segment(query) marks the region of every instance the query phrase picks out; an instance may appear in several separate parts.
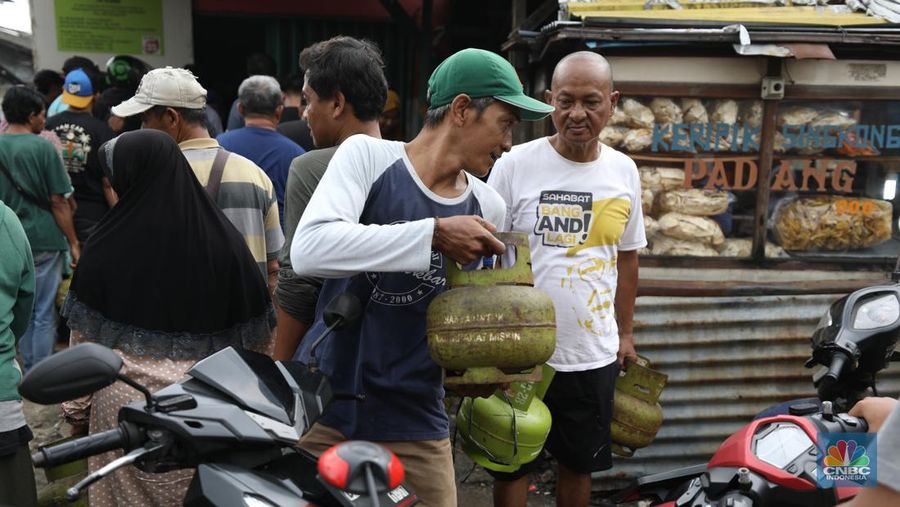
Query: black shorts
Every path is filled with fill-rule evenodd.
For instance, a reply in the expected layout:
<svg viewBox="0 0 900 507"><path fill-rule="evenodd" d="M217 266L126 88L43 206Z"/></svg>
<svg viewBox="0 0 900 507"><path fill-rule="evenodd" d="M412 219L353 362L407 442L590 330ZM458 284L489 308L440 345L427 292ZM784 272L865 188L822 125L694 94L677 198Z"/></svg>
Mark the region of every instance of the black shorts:
<svg viewBox="0 0 900 507"><path fill-rule="evenodd" d="M610 426L612 418L615 381L619 373L619 364L615 361L609 365L591 370L576 372L556 372L543 400L552 414L552 425L544 448L558 461L577 473L588 473L611 469L612 463ZM503 481L514 481L532 472L537 466L538 458L510 473L488 471L495 479Z"/></svg>

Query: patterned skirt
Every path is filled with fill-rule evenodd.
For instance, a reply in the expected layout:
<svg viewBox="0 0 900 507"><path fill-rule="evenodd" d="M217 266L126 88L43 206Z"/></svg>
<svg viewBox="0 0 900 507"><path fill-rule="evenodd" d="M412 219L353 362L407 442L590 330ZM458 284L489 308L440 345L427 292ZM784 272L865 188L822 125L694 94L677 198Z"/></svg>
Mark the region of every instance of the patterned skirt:
<svg viewBox="0 0 900 507"><path fill-rule="evenodd" d="M189 484L194 474L193 468L158 474L144 473L131 466L126 466L90 487L88 493L89 506L94 507L110 507L137 506L158 507L181 506ZM92 434L115 428L118 424L118 412L122 406L136 400L143 400L143 394L121 382L117 382L87 397L63 403L63 411L71 421L86 416L89 409L89 427ZM188 360L152 359L127 355L120 350L114 350L124 359L123 374L148 388L152 393L182 379L185 373L196 361ZM94 472L122 455L122 450L116 450L89 458L89 472ZM72 346L85 340L77 332L73 332L71 339Z"/></svg>

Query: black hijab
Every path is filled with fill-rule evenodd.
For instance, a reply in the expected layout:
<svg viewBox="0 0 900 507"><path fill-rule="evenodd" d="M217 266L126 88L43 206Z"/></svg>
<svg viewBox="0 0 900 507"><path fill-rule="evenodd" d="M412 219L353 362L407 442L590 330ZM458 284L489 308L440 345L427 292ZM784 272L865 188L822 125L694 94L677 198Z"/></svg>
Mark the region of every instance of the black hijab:
<svg viewBox="0 0 900 507"><path fill-rule="evenodd" d="M199 358L229 345L258 349L261 342L271 339L273 312L266 285L242 237L207 195L175 142L166 134L151 129L126 133L104 145L99 152L101 164L121 200L101 220L86 243L75 273L64 312L68 314L71 328L83 333L87 339L140 355L160 356L175 359Z"/></svg>

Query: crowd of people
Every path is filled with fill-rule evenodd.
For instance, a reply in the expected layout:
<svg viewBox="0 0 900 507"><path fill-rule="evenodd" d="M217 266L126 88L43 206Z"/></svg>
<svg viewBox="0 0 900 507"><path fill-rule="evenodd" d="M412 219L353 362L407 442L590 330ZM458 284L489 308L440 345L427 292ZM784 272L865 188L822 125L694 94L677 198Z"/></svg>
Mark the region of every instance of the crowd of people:
<svg viewBox="0 0 900 507"><path fill-rule="evenodd" d="M70 343L95 342L114 349L124 360L125 373L153 391L178 380L193 363L228 345L253 350L280 360L310 361L309 339L324 329L323 306L340 293L353 292L363 304L362 318L317 349L318 364L336 391L351 395L335 401L297 445L317 455L346 438L371 440L389 447L407 467L407 481L426 506L456 506L457 499L442 371L430 358L425 337L425 309L443 289L446 262L466 265L507 250L492 233L502 229L528 234L536 286L551 295L557 311L557 347L549 363L557 372L544 399L554 418L546 447L559 463L557 502L563 506L586 506L591 495L591 473L612 467L610 434L615 378L636 354L633 321L638 274L637 251L646 245L637 168L631 159L597 140L619 101L609 62L594 52L575 52L558 63L543 102L527 96L513 67L495 52L466 48L443 61L429 78L424 128L404 143L400 96L388 88L381 51L370 42L342 35L307 47L298 58L302 74L276 81L270 59L254 55L224 125L207 103L208 93L189 69L147 69L123 57L107 65L107 88L100 94L100 73L92 61L76 57L66 62L63 77L46 70L35 75L36 87L12 87L2 99L5 124L0 139L0 479L0 504L33 505L35 484L26 446L32 438L16 388L22 374L52 352L57 319L54 299L63 276L74 270L61 315L70 330ZM179 505L193 474L191 470L148 475L129 467L90 487L90 505ZM77 435L112 429L119 407L142 396L128 385L116 384L63 405L63 413ZM494 505L525 506L529 465L511 474L494 473ZM557 133L513 147L511 134L516 123L550 117ZM586 224L583 234L563 234L564 221L542 220L560 206L577 207ZM114 451L90 459L89 470L98 470L117 456ZM496 387L461 386L459 395L487 395Z"/></svg>

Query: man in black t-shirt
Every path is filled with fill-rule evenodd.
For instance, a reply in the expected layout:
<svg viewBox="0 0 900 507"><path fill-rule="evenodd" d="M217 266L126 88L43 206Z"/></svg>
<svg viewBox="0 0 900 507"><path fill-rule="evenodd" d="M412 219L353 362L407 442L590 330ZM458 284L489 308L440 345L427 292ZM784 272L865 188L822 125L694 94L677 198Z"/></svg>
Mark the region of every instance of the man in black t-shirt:
<svg viewBox="0 0 900 507"><path fill-rule="evenodd" d="M315 149L310 130L307 120L302 118L305 107L302 97L303 93L303 76L299 74L293 74L280 81L284 98L284 107L277 131L290 139L303 148L307 152Z"/></svg>
<svg viewBox="0 0 900 507"><path fill-rule="evenodd" d="M99 163L98 156L100 146L115 135L106 123L94 117L90 111L94 98L94 92L92 84L86 73L81 69L76 69L66 76L62 100L70 106L67 110L52 117L47 122L47 129L55 132L63 146L63 162L72 182L77 207L74 220L78 241L84 243L94 226L115 203L117 199L108 179L104 176Z"/></svg>

